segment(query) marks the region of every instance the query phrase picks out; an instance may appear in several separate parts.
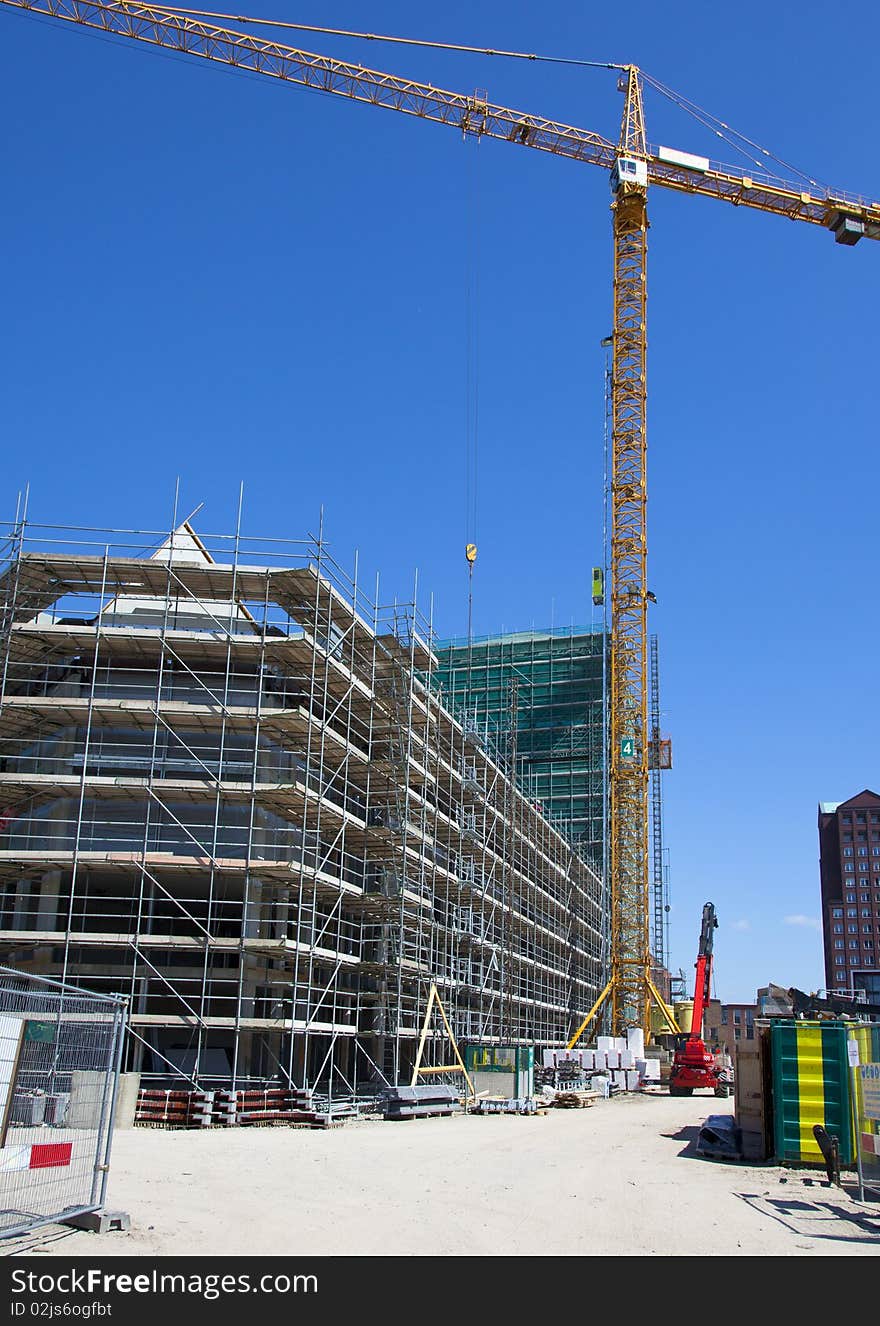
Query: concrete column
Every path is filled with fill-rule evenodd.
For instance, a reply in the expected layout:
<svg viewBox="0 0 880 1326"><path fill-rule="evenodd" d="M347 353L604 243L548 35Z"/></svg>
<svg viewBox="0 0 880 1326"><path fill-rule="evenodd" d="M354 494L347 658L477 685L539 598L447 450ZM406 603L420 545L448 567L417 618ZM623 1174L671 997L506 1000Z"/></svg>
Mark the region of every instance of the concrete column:
<svg viewBox="0 0 880 1326"><path fill-rule="evenodd" d="M61 880L61 873L59 869L46 872L43 876L37 906L37 914L35 928L43 930L54 930L59 928L59 896Z"/></svg>
<svg viewBox="0 0 880 1326"><path fill-rule="evenodd" d="M24 879L20 879L16 886L14 909L13 930L33 929L33 917L30 913L32 909L31 896L32 898L31 881Z"/></svg>

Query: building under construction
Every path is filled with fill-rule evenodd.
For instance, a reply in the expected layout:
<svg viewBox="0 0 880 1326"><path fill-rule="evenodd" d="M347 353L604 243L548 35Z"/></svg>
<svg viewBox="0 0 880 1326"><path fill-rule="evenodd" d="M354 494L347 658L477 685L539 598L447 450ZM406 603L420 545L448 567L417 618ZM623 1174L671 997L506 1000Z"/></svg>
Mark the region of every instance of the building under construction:
<svg viewBox="0 0 880 1326"><path fill-rule="evenodd" d="M544 809L563 824L568 835L585 852L598 872L603 873L606 814L604 712L606 635L603 626L520 632L443 642L437 646L438 666L436 675L451 703L465 712L478 730L505 742Z"/></svg>
<svg viewBox="0 0 880 1326"><path fill-rule="evenodd" d="M438 663L434 676L451 704L481 733L501 743L534 796L604 878L608 875L606 863L608 797L606 744L607 664L608 633L603 625L520 632L441 642L436 647ZM651 890L651 944L654 983L669 997L668 948L668 889L663 850L661 774L671 767L671 740L661 731L657 635L650 636L650 676L651 722L648 758L651 784L652 885Z"/></svg>
<svg viewBox="0 0 880 1326"><path fill-rule="evenodd" d="M430 623L413 603L385 606L334 561L322 539L258 541L241 535L200 536L188 521L161 533L52 529L17 519L5 542L0 573L0 861L2 957L14 967L128 995L132 1014L127 1066L150 1077L234 1085L273 1081L355 1094L370 1083L408 1079L431 985L435 983L457 1038L464 1042L564 1044L605 980L603 895L599 875L511 775L510 754L457 718L441 701ZM445 1050L433 1032L427 1045L436 1063Z"/></svg>

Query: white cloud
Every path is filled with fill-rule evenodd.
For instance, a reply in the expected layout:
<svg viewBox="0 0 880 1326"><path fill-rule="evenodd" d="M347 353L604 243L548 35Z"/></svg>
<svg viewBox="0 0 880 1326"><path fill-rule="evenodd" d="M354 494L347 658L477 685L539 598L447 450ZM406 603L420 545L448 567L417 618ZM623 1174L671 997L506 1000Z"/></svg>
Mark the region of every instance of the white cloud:
<svg viewBox="0 0 880 1326"><path fill-rule="evenodd" d="M746 931L750 929L750 922L746 919L740 919L729 923L729 928L738 931Z"/></svg>
<svg viewBox="0 0 880 1326"><path fill-rule="evenodd" d="M791 926L812 929L818 932L822 929L820 919L801 914L792 914L784 917L784 923Z"/></svg>

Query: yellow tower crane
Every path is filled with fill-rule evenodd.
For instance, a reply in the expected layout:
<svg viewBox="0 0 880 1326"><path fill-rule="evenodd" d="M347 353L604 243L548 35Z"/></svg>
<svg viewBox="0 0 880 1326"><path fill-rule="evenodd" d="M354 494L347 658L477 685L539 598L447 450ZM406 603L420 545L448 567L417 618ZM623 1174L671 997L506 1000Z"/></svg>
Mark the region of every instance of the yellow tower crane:
<svg viewBox="0 0 880 1326"><path fill-rule="evenodd" d="M272 23L260 20L134 3L129 0L0 0L4 4L350 99L455 127L465 135L498 139L601 167L610 173L613 194L614 302L612 384L609 744L609 855L611 930L610 979L570 1041L574 1044L608 999L615 1033L633 1025L647 1026L652 999L663 1005L651 979L649 918L647 649L646 510L646 309L647 191L654 185L826 227L840 244L853 245L862 237L880 240L880 203L810 185L809 190L777 176L741 174L691 154L648 146L644 124L641 71L634 65L603 65L618 72L625 103L618 143L588 131L489 102L484 93L456 93L308 52L214 22Z"/></svg>

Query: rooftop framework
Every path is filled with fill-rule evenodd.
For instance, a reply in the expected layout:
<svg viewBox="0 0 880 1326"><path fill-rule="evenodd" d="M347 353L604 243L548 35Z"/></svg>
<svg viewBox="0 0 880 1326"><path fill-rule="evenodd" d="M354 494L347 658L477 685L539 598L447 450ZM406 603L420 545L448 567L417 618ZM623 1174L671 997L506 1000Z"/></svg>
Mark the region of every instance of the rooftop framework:
<svg viewBox="0 0 880 1326"><path fill-rule="evenodd" d="M603 900L600 878L536 803L535 787L516 786L502 751L456 718L438 692L431 623L413 602L384 604L336 563L321 536L300 542L200 535L187 521L164 533L49 528L17 518L0 552L0 951L13 966L129 995L132 1032L128 1066L150 1076L236 1084L275 1079L341 1094L408 1077L430 985L435 982L460 1040L563 1044L604 983Z"/></svg>

